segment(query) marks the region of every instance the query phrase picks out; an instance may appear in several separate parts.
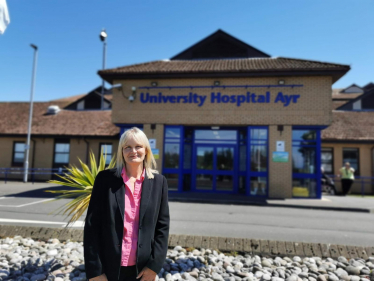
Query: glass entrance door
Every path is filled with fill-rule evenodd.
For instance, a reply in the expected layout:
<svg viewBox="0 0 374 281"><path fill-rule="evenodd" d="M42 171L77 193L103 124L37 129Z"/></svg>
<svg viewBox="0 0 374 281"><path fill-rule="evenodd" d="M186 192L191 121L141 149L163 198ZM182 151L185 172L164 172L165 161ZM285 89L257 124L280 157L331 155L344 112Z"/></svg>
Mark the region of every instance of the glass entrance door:
<svg viewBox="0 0 374 281"><path fill-rule="evenodd" d="M201 190L217 192L234 192L235 182L234 184L235 164L235 145L219 144L196 144L195 147L195 190Z"/></svg>

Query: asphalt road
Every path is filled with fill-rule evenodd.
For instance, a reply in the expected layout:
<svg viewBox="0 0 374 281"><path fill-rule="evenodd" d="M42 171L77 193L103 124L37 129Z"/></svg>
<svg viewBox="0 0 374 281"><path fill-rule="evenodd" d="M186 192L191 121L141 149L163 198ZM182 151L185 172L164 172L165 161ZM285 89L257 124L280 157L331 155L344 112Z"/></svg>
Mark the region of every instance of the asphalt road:
<svg viewBox="0 0 374 281"><path fill-rule="evenodd" d="M374 214L352 212L317 210L254 206L209 204L169 202L171 219L170 233L177 234L185 234L264 239L300 242L329 243L362 246L374 246ZM0 224L4 224L51 227L62 227L68 222L68 216L57 213L59 208L70 201L68 199L53 201L55 195L44 190L55 190L68 189L64 187L56 186L46 183L35 183L9 182L5 184L0 182ZM82 228L85 213L74 227Z"/></svg>

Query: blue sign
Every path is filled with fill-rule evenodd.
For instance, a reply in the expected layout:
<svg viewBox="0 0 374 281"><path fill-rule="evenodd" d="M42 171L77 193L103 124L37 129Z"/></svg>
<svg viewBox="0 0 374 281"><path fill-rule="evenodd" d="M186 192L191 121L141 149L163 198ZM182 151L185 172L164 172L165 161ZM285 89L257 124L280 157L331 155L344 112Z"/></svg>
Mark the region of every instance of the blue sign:
<svg viewBox="0 0 374 281"><path fill-rule="evenodd" d="M210 103L231 103L235 104L239 106L244 103L271 103L269 102L284 104L282 105L286 107L292 103L297 103L298 99L301 95L289 95L278 92L273 100L269 91L264 94L259 94L248 92L242 95L224 95L219 92L212 92L210 96ZM152 95L148 93L143 93L143 91L140 95L140 99L141 103L183 103L196 104L200 107L203 106L207 99L207 95L199 95L199 94L190 92L189 94L185 95L164 95L161 91L157 94Z"/></svg>
<svg viewBox="0 0 374 281"><path fill-rule="evenodd" d="M289 153L287 152L273 152L272 154L272 158L273 162L288 162L289 157Z"/></svg>

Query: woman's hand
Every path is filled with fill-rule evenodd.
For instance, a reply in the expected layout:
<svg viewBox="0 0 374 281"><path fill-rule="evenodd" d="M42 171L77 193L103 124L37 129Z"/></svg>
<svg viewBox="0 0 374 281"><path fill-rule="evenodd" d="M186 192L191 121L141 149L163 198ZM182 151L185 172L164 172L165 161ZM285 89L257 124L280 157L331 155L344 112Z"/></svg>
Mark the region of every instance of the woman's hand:
<svg viewBox="0 0 374 281"><path fill-rule="evenodd" d="M154 281L156 277L157 273L155 272L149 268L148 267L144 267L141 271L137 277L137 279L141 277L140 281Z"/></svg>
<svg viewBox="0 0 374 281"><path fill-rule="evenodd" d="M102 275L89 279L89 281L108 281L108 280L105 273L102 274Z"/></svg>

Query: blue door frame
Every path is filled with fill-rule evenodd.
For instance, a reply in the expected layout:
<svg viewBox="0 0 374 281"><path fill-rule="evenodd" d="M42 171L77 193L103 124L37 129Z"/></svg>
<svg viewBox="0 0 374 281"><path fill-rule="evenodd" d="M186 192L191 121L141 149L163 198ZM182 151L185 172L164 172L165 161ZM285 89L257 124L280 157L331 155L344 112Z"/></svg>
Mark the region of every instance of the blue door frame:
<svg viewBox="0 0 374 281"><path fill-rule="evenodd" d="M223 144L211 143L207 144L195 143L193 144L192 167L192 185L191 190L197 192L204 192L227 193L231 193L229 194L237 193L238 183L238 145L232 144ZM231 171L225 171L217 169L217 147L232 148L234 149L233 170ZM196 164L197 166L197 147L213 147L213 169L209 170L197 169ZM220 191L216 190L216 178L220 175L231 175L233 178L233 187L232 191ZM208 190L202 190L196 189L197 174L211 175L213 180L212 181L212 189Z"/></svg>
<svg viewBox="0 0 374 281"><path fill-rule="evenodd" d="M269 131L267 126L248 126L247 129L247 152L246 179L246 195L252 197L263 197L268 198L269 186L269 179L268 175L269 163L270 154L269 156ZM261 172L251 171L251 146L252 142L256 142L257 141L266 141L266 142L267 164L266 162L267 167L266 172ZM266 194L264 195L252 195L250 186L251 182L250 178L252 177L266 177ZM266 129L267 133L267 135L266 139L254 139L251 135L251 129Z"/></svg>
<svg viewBox="0 0 374 281"><path fill-rule="evenodd" d="M164 152L165 150L165 144L170 141L173 142L177 141L180 145L179 156L179 168L173 169L163 167L163 173L178 174L179 178L178 190L172 192L183 192L183 180L185 175L190 174L191 176L191 187L190 191L199 192L212 192L232 194L238 194L239 182L239 176L245 176L245 195L253 197L268 197L268 187L269 183L268 179L269 155L269 142L268 127L266 126L229 127L223 129L236 130L237 136L237 142L229 144L217 143L215 139L207 143L200 143L195 138L193 133L190 141L191 149L191 161L189 168L185 169L184 164L184 138L186 127L182 125L177 126L175 125L169 125L165 128L179 128L181 131L181 137L174 140L170 139L167 141L165 137L164 146ZM196 170L196 163L197 159L196 155L198 146L214 147L215 152L217 147L234 147L234 171L220 171L215 169L211 170ZM251 171L251 157L250 153L251 141L258 141L255 139L251 138L250 131L252 129L267 129L267 135L266 143L267 147L267 172L259 172ZM213 176L213 183L216 183L216 175L233 175L233 191L216 191L214 185L211 190L196 190L196 174L209 174ZM267 184L266 185L266 196L258 195L250 195L250 177L266 177ZM239 154L240 152L239 147L242 145L239 136L241 130L246 129L247 137L245 144L246 148L246 171L239 171ZM212 127L192 127L193 130L210 129ZM214 154L214 165L217 165L216 156L216 151Z"/></svg>

